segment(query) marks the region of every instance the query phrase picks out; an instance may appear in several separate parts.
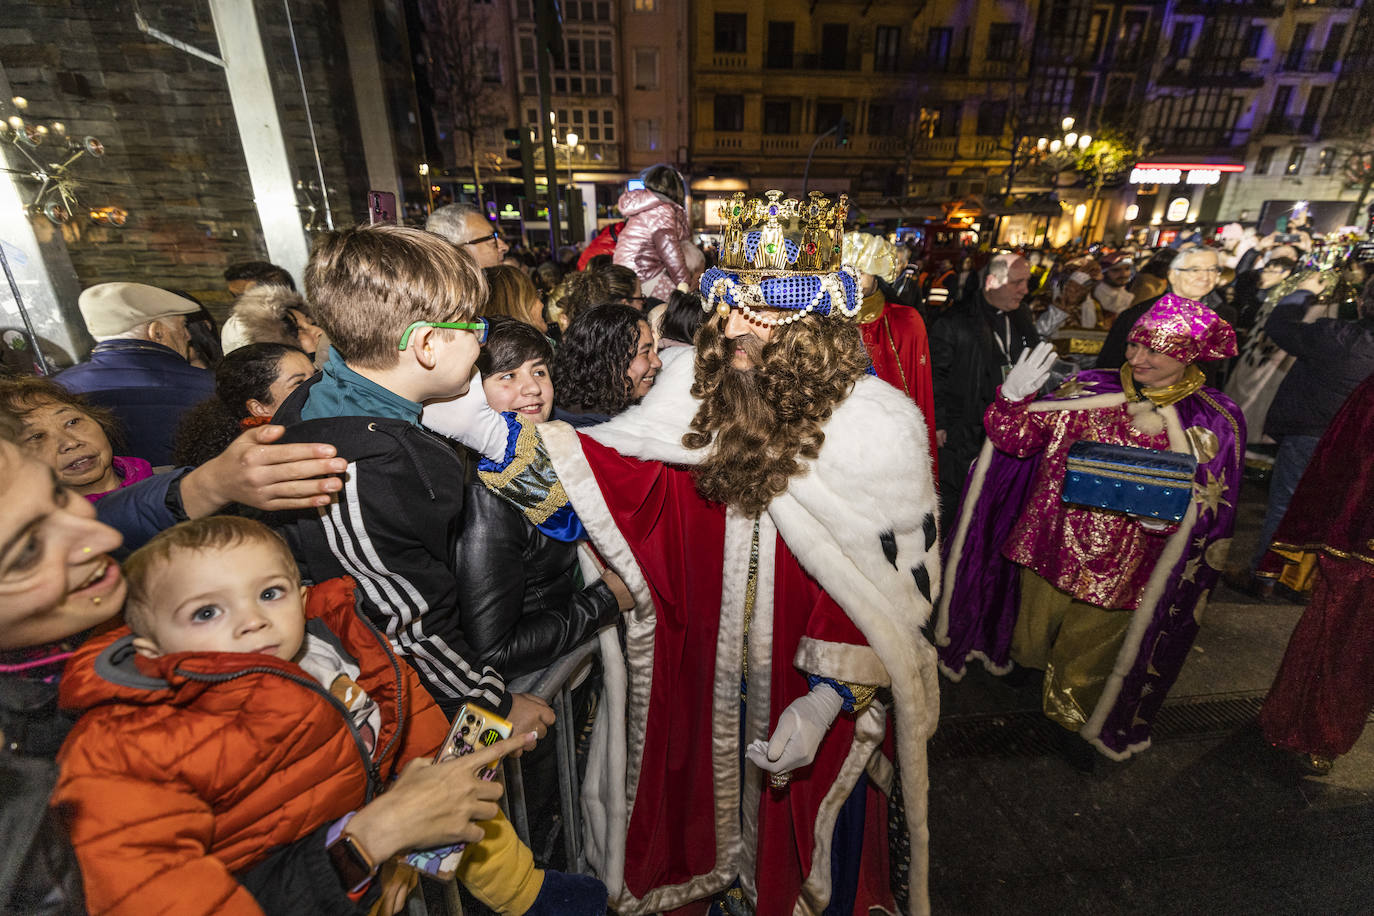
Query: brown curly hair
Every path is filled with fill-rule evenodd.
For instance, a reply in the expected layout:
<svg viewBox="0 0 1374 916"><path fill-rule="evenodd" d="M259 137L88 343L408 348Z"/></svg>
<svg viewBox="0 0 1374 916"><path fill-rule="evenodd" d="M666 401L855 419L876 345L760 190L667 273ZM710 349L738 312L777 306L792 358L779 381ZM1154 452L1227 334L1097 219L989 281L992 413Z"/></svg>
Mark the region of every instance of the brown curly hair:
<svg viewBox="0 0 1374 916"><path fill-rule="evenodd" d="M790 478L804 471L799 459L816 459L825 439L823 428L838 403L848 396L871 362L856 326L841 319L813 317L775 328L770 340L760 348L756 338L742 341L757 368L745 372L731 367L731 355L736 344L725 337L720 318L709 319L698 332L693 393L702 403L682 444L693 449L715 446L694 471L697 489L708 500L733 505L750 517L757 517L774 498L786 491Z"/></svg>

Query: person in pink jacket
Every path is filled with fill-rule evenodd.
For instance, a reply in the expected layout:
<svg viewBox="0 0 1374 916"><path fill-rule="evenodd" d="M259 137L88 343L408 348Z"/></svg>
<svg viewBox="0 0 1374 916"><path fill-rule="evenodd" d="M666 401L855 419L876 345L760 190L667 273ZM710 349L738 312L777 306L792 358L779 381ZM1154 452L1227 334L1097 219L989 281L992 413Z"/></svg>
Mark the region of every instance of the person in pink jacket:
<svg viewBox="0 0 1374 916"><path fill-rule="evenodd" d="M614 263L628 267L639 277L644 295L664 300L680 284L694 285L706 265L704 256L690 240L691 234L690 222L684 208L685 188L682 177L668 165L654 165L641 173L644 189L627 191L619 197L618 207L627 220L615 246Z"/></svg>

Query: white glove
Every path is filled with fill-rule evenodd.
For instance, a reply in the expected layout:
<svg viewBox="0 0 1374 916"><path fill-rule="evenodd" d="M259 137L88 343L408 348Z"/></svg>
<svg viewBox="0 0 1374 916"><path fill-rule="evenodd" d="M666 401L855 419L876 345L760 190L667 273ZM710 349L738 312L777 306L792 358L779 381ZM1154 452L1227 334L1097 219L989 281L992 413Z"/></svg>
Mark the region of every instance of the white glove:
<svg viewBox="0 0 1374 916"><path fill-rule="evenodd" d="M766 744L761 740L753 741L746 749L746 757L761 769L775 773L782 773L810 764L813 760L820 743L842 708L843 698L830 685L822 683L816 685L811 691L794 701L783 711L770 741Z"/></svg>
<svg viewBox="0 0 1374 916"><path fill-rule="evenodd" d="M1052 344L1043 341L1032 350L1024 350L1009 372L1001 387L1002 398L1015 402L1037 393L1049 377L1053 364L1057 358L1057 354Z"/></svg>
<svg viewBox="0 0 1374 916"><path fill-rule="evenodd" d="M426 403L423 409L421 421L426 428L457 441L493 461L498 462L505 458L509 429L506 420L489 406L482 386L480 373L474 368L467 393L451 399Z"/></svg>

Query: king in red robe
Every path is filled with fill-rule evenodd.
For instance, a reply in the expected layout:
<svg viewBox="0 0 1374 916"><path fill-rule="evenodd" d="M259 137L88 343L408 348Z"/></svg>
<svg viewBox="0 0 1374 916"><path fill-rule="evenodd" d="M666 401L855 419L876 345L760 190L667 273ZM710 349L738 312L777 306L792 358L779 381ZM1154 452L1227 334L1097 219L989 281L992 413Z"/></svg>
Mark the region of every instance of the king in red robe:
<svg viewBox="0 0 1374 916"><path fill-rule="evenodd" d="M605 424L578 431L557 422L535 427L508 413L504 444L426 423L484 449L480 476L549 534L589 539L599 559L620 574L636 600L622 635L603 630L606 691L593 736L583 803L588 854L619 913L700 912L721 892L741 893L759 914L818 913L837 902L852 913L897 912L888 872L887 794L899 770L912 853L910 912L927 913L925 800L927 788L925 744L939 714L935 654L920 632L940 577L927 427L907 395L864 372L869 362L850 320L858 311L857 285L851 272L777 272L807 287L794 313L768 305L777 289L719 268L701 283L719 317L709 319L693 350L670 356L645 401ZM814 404L828 398L795 450L791 474L765 474L739 494L719 491L720 456L744 441L741 482L808 420L788 413ZM779 391L778 364L792 366L808 394L800 399ZM729 412L712 393L743 378L751 386ZM756 411L760 425L731 432L730 420ZM763 252L768 241L745 233L740 247Z"/></svg>

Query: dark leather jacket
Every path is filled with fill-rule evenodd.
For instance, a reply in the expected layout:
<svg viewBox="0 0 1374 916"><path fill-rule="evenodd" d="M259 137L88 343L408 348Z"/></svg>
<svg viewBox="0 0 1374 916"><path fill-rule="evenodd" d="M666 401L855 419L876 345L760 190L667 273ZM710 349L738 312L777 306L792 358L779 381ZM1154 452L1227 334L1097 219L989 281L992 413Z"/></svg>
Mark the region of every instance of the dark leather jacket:
<svg viewBox="0 0 1374 916"><path fill-rule="evenodd" d="M470 482L467 491L457 552L459 626L475 656L472 661L498 670L507 681L542 668L592 636L600 628L615 623L620 613L615 596L600 579L580 589L576 588L577 544L555 541L527 523L519 511L478 482Z"/></svg>

